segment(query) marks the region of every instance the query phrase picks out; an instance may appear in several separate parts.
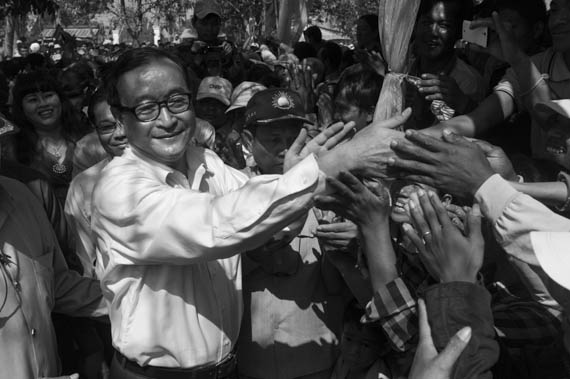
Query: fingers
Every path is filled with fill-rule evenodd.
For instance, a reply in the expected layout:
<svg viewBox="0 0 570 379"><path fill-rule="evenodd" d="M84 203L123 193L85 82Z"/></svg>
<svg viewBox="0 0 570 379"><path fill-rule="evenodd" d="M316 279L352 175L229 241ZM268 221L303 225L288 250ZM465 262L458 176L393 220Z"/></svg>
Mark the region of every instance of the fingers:
<svg viewBox="0 0 570 379"><path fill-rule="evenodd" d="M419 232L420 236L423 240L427 242L431 241L431 231L427 221L419 204L419 200L416 194L414 192L410 197L410 201L408 202L409 212L411 216L412 221L417 232Z"/></svg>
<svg viewBox="0 0 570 379"><path fill-rule="evenodd" d="M490 27L495 29L501 40L504 40L504 38L507 34L508 33L506 29L504 24L502 22L498 13L496 11L492 13L492 19L493 27Z"/></svg>
<svg viewBox="0 0 570 379"><path fill-rule="evenodd" d="M470 327L465 327L460 330L452 337L443 351L439 354L437 359L441 366L446 372L450 373L455 363L463 351L467 346L470 340L472 335L472 331Z"/></svg>
<svg viewBox="0 0 570 379"><path fill-rule="evenodd" d="M388 128L393 129L402 125L406 122L411 115L412 113L412 109L410 108L406 108L401 114L393 117L387 120L380 121L373 124L375 127L384 128Z"/></svg>
<svg viewBox="0 0 570 379"><path fill-rule="evenodd" d="M300 155L304 147L305 147L308 133L307 129L303 128L302 128L299 134L291 145L288 150L296 156Z"/></svg>
<svg viewBox="0 0 570 379"><path fill-rule="evenodd" d="M483 239L482 232L481 228L482 218L480 207L478 203L475 203L472 208L471 212L468 213L467 218L467 226L468 238L474 243L483 243Z"/></svg>
<svg viewBox="0 0 570 379"><path fill-rule="evenodd" d="M352 174L349 172L344 171L339 173L339 180L349 188L352 192L353 193L360 193L366 191L367 191L367 189L361 181Z"/></svg>
<svg viewBox="0 0 570 379"><path fill-rule="evenodd" d="M422 212L429 228L426 232L430 232L423 238L427 241L429 241L434 237L439 237L441 234L441 225L439 221L438 216L432 204L430 197L426 191L422 189L418 191L418 196L422 210Z"/></svg>
<svg viewBox="0 0 570 379"><path fill-rule="evenodd" d="M341 125L341 129L334 134L334 135L327 139L328 140L324 143L324 147L328 150L332 149L333 148L345 139L346 136L354 129L355 125L355 123L351 121L350 123L344 124L340 123ZM328 128L324 130L326 131Z"/></svg>
<svg viewBox="0 0 570 379"><path fill-rule="evenodd" d="M494 151L495 153L497 149L497 147L491 144L486 141L480 140L472 140L472 142L476 144L478 147L482 149L486 156L493 155Z"/></svg>
<svg viewBox="0 0 570 379"><path fill-rule="evenodd" d="M447 150L449 147L445 142L440 139L436 138L424 133L413 130L407 130L405 135L406 139L414 143L415 145L420 146L433 152L438 152Z"/></svg>
<svg viewBox="0 0 570 379"><path fill-rule="evenodd" d="M426 253L426 249L424 241L422 239L410 224L404 223L403 225L402 223L402 228L405 234L410 240L416 248L420 254L420 256L425 255Z"/></svg>
<svg viewBox="0 0 570 379"><path fill-rule="evenodd" d="M493 19L491 18L479 18L481 19L473 20L470 25L470 29L477 29L486 27L491 29L495 29L495 25Z"/></svg>
<svg viewBox="0 0 570 379"><path fill-rule="evenodd" d="M424 299L419 298L417 304L418 308L419 330L419 344L427 344L433 346L433 342L431 332L431 330L428 319L427 311Z"/></svg>
<svg viewBox="0 0 570 379"><path fill-rule="evenodd" d="M355 224L351 222L335 222L337 223L322 224L317 227L317 231L323 233L347 233L351 237L356 237L357 233L357 228Z"/></svg>
<svg viewBox="0 0 570 379"><path fill-rule="evenodd" d="M448 129L444 129L442 133L442 137L444 141L457 145L470 146L472 146L473 143L464 137L456 134L452 131Z"/></svg>
<svg viewBox="0 0 570 379"><path fill-rule="evenodd" d="M331 187L333 191L342 197L349 201L354 198L354 193L351 188L350 188L338 179L330 177L327 177L326 180L327 184Z"/></svg>
<svg viewBox="0 0 570 379"><path fill-rule="evenodd" d="M342 201L337 196L329 195L320 195L314 197L315 205L320 209L325 210L329 210L338 213L346 209L347 208L342 206Z"/></svg>
<svg viewBox="0 0 570 379"><path fill-rule="evenodd" d="M451 221L449 217L446 209L441 202L439 198L436 193L429 191L429 199L432 206L437 216L438 222L443 228L447 228L447 227L451 226Z"/></svg>

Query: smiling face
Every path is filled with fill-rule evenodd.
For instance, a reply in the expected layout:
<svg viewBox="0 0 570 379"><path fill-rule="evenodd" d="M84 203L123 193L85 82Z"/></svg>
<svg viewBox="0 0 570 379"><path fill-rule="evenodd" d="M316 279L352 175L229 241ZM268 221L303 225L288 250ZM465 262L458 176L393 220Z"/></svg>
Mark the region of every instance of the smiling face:
<svg viewBox="0 0 570 379"><path fill-rule="evenodd" d="M183 157L195 128L195 117L192 107L183 113L173 114L163 105L157 120L145 122L139 121L132 112L126 110L114 111L118 118L124 125L127 138L131 147L146 156L160 163L173 167L177 165ZM122 75L118 80L117 87L121 105L125 107L135 107L146 103L163 101L172 95L191 92L186 83L184 75L179 66L167 59L158 59L146 65L138 67Z"/></svg>
<svg viewBox="0 0 570 379"><path fill-rule="evenodd" d="M433 60L453 53L454 44L458 36L460 22L462 21L457 19L459 17L457 6L443 1L439 1L434 4L429 11L421 15L416 26L415 34L416 40L416 53L421 57Z"/></svg>
<svg viewBox="0 0 570 379"><path fill-rule="evenodd" d="M116 120L111 111L111 108L106 101L102 101L95 105L93 111L94 124L100 141L106 152L113 156L121 156L127 145L127 140L124 132L124 128L119 124L117 124Z"/></svg>
<svg viewBox="0 0 570 379"><path fill-rule="evenodd" d="M27 94L22 100L22 109L27 120L33 125L36 130L52 130L61 126L61 122L62 106L61 101L58 95L55 91L43 91Z"/></svg>
<svg viewBox="0 0 570 379"><path fill-rule="evenodd" d="M552 0L550 7L550 11L548 23L549 30L551 35L554 49L559 52L565 52L570 51L570 0Z"/></svg>

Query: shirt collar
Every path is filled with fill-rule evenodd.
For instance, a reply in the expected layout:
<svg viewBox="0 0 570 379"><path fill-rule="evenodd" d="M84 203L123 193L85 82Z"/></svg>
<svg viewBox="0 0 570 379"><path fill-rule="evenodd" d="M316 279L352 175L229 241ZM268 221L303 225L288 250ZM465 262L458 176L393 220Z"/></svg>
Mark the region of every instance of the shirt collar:
<svg viewBox="0 0 570 379"><path fill-rule="evenodd" d="M553 58L552 66L550 74L550 80L554 82L560 82L570 80L570 70L565 61L562 53L558 52L555 52Z"/></svg>
<svg viewBox="0 0 570 379"><path fill-rule="evenodd" d="M214 174L208 168L206 162L202 160L198 165L193 156L194 151L192 146L189 146L185 154L186 163L188 168L186 174L156 161L141 153L134 148L127 147L122 155L127 158L136 159L140 161L154 172L158 179L172 187L179 188L184 188L199 191L201 183L206 176Z"/></svg>

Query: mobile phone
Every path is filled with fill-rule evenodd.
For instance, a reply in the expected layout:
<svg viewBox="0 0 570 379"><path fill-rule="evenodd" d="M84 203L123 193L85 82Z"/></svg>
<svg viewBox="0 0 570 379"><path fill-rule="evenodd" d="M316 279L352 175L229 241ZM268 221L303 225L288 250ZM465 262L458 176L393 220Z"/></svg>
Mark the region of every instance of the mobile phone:
<svg viewBox="0 0 570 379"><path fill-rule="evenodd" d="M471 21L465 20L463 23L463 29L462 38L463 40L483 47L487 47L488 41L488 37L489 31L487 27L482 27L474 29L471 29Z"/></svg>

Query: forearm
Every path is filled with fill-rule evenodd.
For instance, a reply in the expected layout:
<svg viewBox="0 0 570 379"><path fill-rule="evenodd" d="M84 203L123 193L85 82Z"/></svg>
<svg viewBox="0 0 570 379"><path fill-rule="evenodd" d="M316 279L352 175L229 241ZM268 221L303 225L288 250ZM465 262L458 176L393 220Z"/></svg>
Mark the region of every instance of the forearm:
<svg viewBox="0 0 570 379"><path fill-rule="evenodd" d="M550 101L550 91L548 85L540 72L529 57L524 55L510 66L517 77L520 84L520 89L525 109L530 112L533 117L540 121L545 121L541 116L534 111L535 105L540 102Z"/></svg>
<svg viewBox="0 0 570 379"><path fill-rule="evenodd" d="M361 239L361 244L363 251L366 256L371 277L371 283L375 293L381 288L385 288L386 284L396 279L398 276L396 265L396 258L389 232L388 219L381 221L375 225L363 225L360 227Z"/></svg>
<svg viewBox="0 0 570 379"><path fill-rule="evenodd" d="M563 205L566 201L568 196L566 183L560 182L527 183L510 182L511 186L518 191L530 196L539 201L551 205Z"/></svg>

